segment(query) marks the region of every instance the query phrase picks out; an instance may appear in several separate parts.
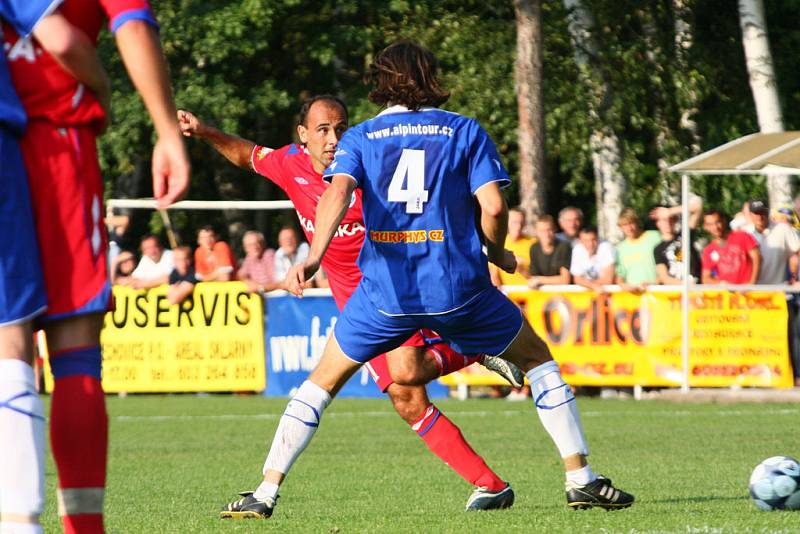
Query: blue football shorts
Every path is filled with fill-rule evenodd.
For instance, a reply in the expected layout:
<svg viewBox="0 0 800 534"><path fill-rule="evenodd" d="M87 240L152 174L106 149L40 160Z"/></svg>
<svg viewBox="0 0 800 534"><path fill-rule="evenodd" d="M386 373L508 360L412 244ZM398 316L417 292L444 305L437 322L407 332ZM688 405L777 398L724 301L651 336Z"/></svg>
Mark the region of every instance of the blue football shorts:
<svg viewBox="0 0 800 534"><path fill-rule="evenodd" d="M0 327L29 321L45 311L47 302L43 276L31 206L31 200L26 173L17 139L0 126L0 231L4 237L0 246Z"/></svg>
<svg viewBox="0 0 800 534"><path fill-rule="evenodd" d="M334 327L334 335L340 347L347 357L359 363L364 363L378 355L398 347L419 329L433 330L459 352L465 355L489 354L498 355L504 352L516 337L522 326L523 319L521 311L498 289L491 287L478 294L462 307L450 312L434 315L414 315L390 316L379 311L359 285L345 306Z"/></svg>

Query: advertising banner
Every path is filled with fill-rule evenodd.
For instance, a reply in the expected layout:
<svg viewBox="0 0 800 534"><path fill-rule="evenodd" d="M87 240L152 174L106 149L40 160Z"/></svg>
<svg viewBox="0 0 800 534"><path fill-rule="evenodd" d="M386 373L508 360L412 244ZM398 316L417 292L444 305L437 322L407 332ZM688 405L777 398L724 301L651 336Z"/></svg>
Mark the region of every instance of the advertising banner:
<svg viewBox="0 0 800 534"><path fill-rule="evenodd" d="M677 291L640 293L617 292L606 294L583 292L558 293L535 291L510 294L511 299L525 304L526 314L534 329L548 343L566 381L573 385L602 386L679 386L683 383L681 293ZM690 296L689 333L689 386L694 387L761 387L792 388L793 380L788 348L787 309L784 292L691 291ZM450 384L486 385L503 383L490 375L473 371L468 373L455 374L441 381Z"/></svg>
<svg viewBox="0 0 800 534"><path fill-rule="evenodd" d="M145 291L114 285L115 310L106 314L101 337L103 352L103 385L106 392L203 392L226 391L262 391L265 386L265 365L262 298L248 293L245 284L238 282L196 284L193 295L179 305L170 305L166 298L167 285ZM49 369L46 374L48 392L52 389Z"/></svg>
<svg viewBox="0 0 800 534"><path fill-rule="evenodd" d="M291 396L318 363L328 338L332 331L339 313L332 296L306 296L301 299L291 296L271 296L266 299L266 323L268 360L267 365L267 387L264 394L268 396ZM338 397L381 397L382 394L371 378L366 367L362 367L341 390ZM434 382L428 385L429 395L433 397L447 395L447 388Z"/></svg>

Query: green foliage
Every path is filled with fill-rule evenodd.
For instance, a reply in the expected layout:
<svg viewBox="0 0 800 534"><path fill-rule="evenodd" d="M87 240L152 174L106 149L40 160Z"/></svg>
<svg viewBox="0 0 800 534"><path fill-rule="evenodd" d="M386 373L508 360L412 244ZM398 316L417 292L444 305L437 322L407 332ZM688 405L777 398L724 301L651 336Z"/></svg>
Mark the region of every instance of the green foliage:
<svg viewBox="0 0 800 534"><path fill-rule="evenodd" d="M748 497L749 472L763 459L778 454L796 454L800 433L797 404L694 405L578 398L578 402L590 447L592 467L636 495L638 502L631 509L612 513L597 510L574 512L565 506L562 465L556 450L537 420L532 402L510 403L503 400L437 400L437 406L458 425L475 450L516 490L516 503L508 510L489 513L465 513L462 509L472 488L436 457L394 412L387 400L337 399L326 412L317 434L284 483L274 516L267 520L221 521L216 513L240 491L254 489L261 477L261 466L287 399L181 395L161 396L129 395L126 399L109 397L110 445L106 522L108 532L143 533L311 532L316 533L384 532L388 533L489 532L584 533L797 532L798 512L758 512ZM51 459L47 471L48 495L42 520L46 532L59 532L55 493L55 470Z"/></svg>
<svg viewBox="0 0 800 534"><path fill-rule="evenodd" d="M209 2L197 0L165 0L156 4L164 50L170 62L177 104L227 131L273 147L292 141L296 111L303 99L315 93L337 93L349 102L352 124L372 116L378 109L367 101L362 76L374 53L397 37L415 38L433 50L441 62L444 82L452 94L446 108L478 118L495 141L512 176L517 173L516 100L513 71L516 35L513 2L365 0L248 0L240 2ZM672 1L585 0L595 19L602 81L610 87L608 107L601 120L618 134L623 146L622 169L629 183L629 202L641 212L677 190L678 177L665 174L658 163L673 164L691 155L695 149L708 149L758 129L743 57L737 9L727 1L687 2L686 13L675 13ZM546 146L551 211L569 203L594 211L594 183L588 140L593 126L588 115L588 94L579 81L562 0L543 0L542 10ZM110 35L105 34L100 49L114 84L114 123L100 143L103 170L108 178L131 176L139 163L147 160L152 140L149 120L121 65ZM253 174L235 169L202 143L189 140L194 173L190 197L200 199L282 199L280 191ZM767 2L770 34L788 128L800 126L800 83L797 54L800 38L794 19L799 0ZM194 213L178 216L185 241L194 241L190 231L202 221L216 223L221 229L257 225L270 234L279 222L291 220L291 214L211 213ZM711 203L733 211L747 196L765 194L764 180L737 178L695 180L696 188ZM144 196L151 193L143 172L133 179L121 180L113 195ZM675 49L675 22L683 20L691 25L692 47ZM696 134L681 120L687 109L695 109Z"/></svg>

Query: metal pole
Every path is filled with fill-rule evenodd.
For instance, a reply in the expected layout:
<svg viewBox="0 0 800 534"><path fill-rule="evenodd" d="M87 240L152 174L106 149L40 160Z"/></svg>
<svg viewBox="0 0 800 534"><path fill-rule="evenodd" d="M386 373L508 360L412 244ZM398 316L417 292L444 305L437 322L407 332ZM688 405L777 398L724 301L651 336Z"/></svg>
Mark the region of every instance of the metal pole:
<svg viewBox="0 0 800 534"><path fill-rule="evenodd" d="M681 243L682 249L683 277L681 307L682 313L682 352L683 382L681 387L681 391L686 394L689 390L689 293L691 266L691 249L689 221L689 174L681 174L681 180L682 200Z"/></svg>

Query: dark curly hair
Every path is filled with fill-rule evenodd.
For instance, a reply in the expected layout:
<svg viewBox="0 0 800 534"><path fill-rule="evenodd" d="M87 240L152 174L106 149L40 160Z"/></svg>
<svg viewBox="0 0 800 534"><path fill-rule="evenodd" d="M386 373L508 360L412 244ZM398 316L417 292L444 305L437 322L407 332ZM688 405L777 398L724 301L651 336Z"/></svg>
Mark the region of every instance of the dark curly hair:
<svg viewBox="0 0 800 534"><path fill-rule="evenodd" d="M438 66L437 60L429 50L410 40L401 40L393 43L380 52L373 61L365 78L366 82L374 85L368 97L370 101L379 105L396 104L403 105L412 110L418 110L424 106L437 107L446 102L450 94L441 87L437 78Z"/></svg>

